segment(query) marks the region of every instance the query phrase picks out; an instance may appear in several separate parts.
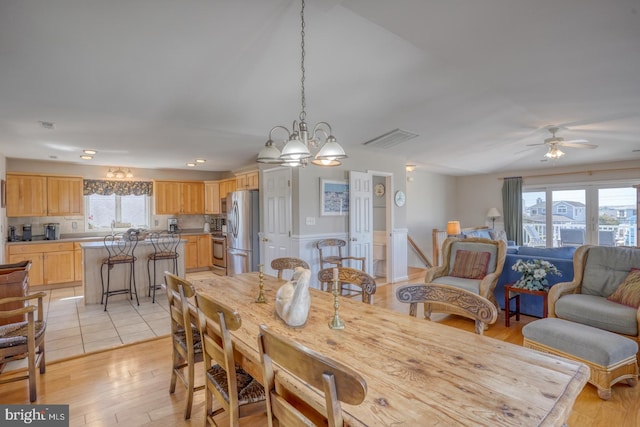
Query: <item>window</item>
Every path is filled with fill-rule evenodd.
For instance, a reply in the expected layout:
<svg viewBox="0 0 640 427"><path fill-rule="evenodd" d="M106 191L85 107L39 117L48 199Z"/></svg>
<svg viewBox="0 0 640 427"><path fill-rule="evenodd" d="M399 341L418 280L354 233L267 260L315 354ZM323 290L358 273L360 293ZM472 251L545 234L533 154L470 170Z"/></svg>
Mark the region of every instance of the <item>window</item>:
<svg viewBox="0 0 640 427"><path fill-rule="evenodd" d="M145 195L131 195L119 196L114 194L110 195L105 195L94 194L85 196L86 222L86 229L92 229L105 230L118 229L139 228L149 228L150 220L150 198Z"/></svg>
<svg viewBox="0 0 640 427"><path fill-rule="evenodd" d="M637 228L637 190L630 185L598 185L592 184L563 189L545 188L523 188L523 244L527 246L544 246L548 247L571 246L582 244L596 244L608 246L637 245L637 238L635 232ZM555 215L545 215L542 206L546 206L548 212L555 212Z"/></svg>

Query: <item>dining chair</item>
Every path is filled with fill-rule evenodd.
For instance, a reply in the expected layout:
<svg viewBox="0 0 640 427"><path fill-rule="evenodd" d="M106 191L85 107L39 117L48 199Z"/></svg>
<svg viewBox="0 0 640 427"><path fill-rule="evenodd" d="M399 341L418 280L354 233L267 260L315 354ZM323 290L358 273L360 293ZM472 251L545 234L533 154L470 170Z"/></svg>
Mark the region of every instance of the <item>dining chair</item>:
<svg viewBox="0 0 640 427"><path fill-rule="evenodd" d="M341 296L345 291L350 295L362 295L362 301L368 304L372 304L372 296L376 291L376 283L374 278L363 271L347 267L337 267L338 277ZM333 268L327 268L319 271L317 276L322 289L331 292L334 279ZM355 285L360 289L354 290L349 286L345 288L345 285Z"/></svg>
<svg viewBox="0 0 640 427"><path fill-rule="evenodd" d="M147 268L149 283L148 296L152 296L152 303L155 303L155 297L156 289L161 287L156 283L156 271L158 262L169 261L172 268L172 273L179 276L178 265L179 254L177 250L180 240L180 233L174 232L163 231L149 234L149 239L153 247L153 252L148 255L147 260ZM150 266L153 262L153 282L151 276Z"/></svg>
<svg viewBox="0 0 640 427"><path fill-rule="evenodd" d="M132 301L135 294L137 306L139 303L135 280L135 263L137 259L134 254L138 241L137 237L127 233L115 233L104 237L104 245L108 256L102 260L100 273L102 289L101 304L104 302L104 311L107 311L108 299L110 295L129 294ZM112 270L118 265L129 266L128 282L128 287L111 290L111 280ZM105 289L104 276L104 268L107 267L107 280Z"/></svg>
<svg viewBox="0 0 640 427"><path fill-rule="evenodd" d="M475 320L475 332L482 336L486 325L495 323L498 314L496 306L488 299L470 291L458 287L432 283L427 284L412 284L399 287L396 291L398 301L410 304L409 315L417 317L417 303L424 303L425 318L429 320L432 312L455 314Z"/></svg>
<svg viewBox="0 0 640 427"><path fill-rule="evenodd" d="M333 427L345 425L340 401L349 405L359 405L365 399L367 391L366 381L358 372L343 364L305 347L283 336L277 335L261 324L258 341L267 401L268 426L279 425L288 426L327 425ZM305 386L314 388L324 395L324 407L319 407L312 402L305 401L300 394L296 393L297 381L294 386L288 376L293 376Z"/></svg>
<svg viewBox="0 0 640 427"><path fill-rule="evenodd" d="M6 364L11 361L26 358L28 359L28 367L26 375L11 375L7 378L0 378L0 384L28 379L30 403L37 399L36 384L36 368L39 368L40 374L44 374L46 369L45 360L45 339L46 321L44 320L43 301L47 294L43 292L38 292L30 295L4 298L0 299L0 319L27 315L27 320L0 326L0 375L4 369ZM6 309L4 304L20 303L24 305L26 301L37 300L37 306L30 304L18 309ZM27 275L26 271L17 273Z"/></svg>
<svg viewBox="0 0 640 427"><path fill-rule="evenodd" d="M199 319L195 314L195 307L192 311L189 306L193 307L187 299L195 296L195 291L191 283L165 270L165 278L168 306L170 311L172 346L172 370L170 386L170 394L174 393L178 377L187 389L187 397L184 418L190 419L193 400L194 391L203 390L205 385L195 386L195 364L203 361L203 354L200 333L198 325ZM187 371L185 376L184 371L185 367Z"/></svg>
<svg viewBox="0 0 640 427"><path fill-rule="evenodd" d="M293 270L297 267L301 267L306 269L310 269L310 268L307 262L299 258L291 257L274 258L271 263L271 268L278 271L277 278L282 279L284 269L285 270Z"/></svg>
<svg viewBox="0 0 640 427"><path fill-rule="evenodd" d="M204 365L206 381L205 389L206 397L205 411L206 425L217 425L213 418L225 411L229 417L229 425L238 426L240 418L247 416L266 412L265 391L262 385L235 363L233 346L230 331L240 328L242 321L238 311L196 292L196 302L200 319L199 323L204 359ZM222 407L213 411L213 395Z"/></svg>
<svg viewBox="0 0 640 427"><path fill-rule="evenodd" d="M364 257L343 256L342 250L346 245L347 241L340 239L335 239L323 239L316 242L315 245L319 252L320 266L321 270L325 268L325 264L335 267L342 267L344 261L357 261L361 263L361 270L365 271L366 258ZM332 255L327 255L325 251L331 251Z"/></svg>

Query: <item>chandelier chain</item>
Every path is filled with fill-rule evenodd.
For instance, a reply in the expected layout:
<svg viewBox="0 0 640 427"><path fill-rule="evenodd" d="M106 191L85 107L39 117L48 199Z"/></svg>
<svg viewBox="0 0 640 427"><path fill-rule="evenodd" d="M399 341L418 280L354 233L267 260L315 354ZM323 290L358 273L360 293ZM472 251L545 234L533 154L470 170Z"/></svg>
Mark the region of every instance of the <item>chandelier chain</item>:
<svg viewBox="0 0 640 427"><path fill-rule="evenodd" d="M306 115L306 110L305 83L305 68L304 64L305 60L305 27L304 12L305 4L304 0L302 0L301 15L301 103L302 109L299 117L301 121L305 121Z"/></svg>

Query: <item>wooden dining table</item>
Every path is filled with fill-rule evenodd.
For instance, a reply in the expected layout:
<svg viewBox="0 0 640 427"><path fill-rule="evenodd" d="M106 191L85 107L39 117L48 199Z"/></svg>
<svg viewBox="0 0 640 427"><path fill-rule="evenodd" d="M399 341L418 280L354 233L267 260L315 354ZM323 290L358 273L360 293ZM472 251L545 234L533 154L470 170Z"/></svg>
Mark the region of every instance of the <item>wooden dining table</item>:
<svg viewBox="0 0 640 427"><path fill-rule="evenodd" d="M305 346L352 367L365 378L367 386L367 396L359 406L342 404L346 424L356 426L450 426L454 425L493 426L561 426L567 421L576 398L588 380L589 370L586 365L566 359L538 352L516 345L339 296L339 315L346 325L342 331L329 328L329 323L334 315L334 297L330 293L311 289L311 308L306 324L297 328L288 327L275 313L275 294L284 281L265 275L262 283L267 303L256 303L260 281L258 272L193 281L196 291L237 309L242 317L242 327L232 333L237 362L258 380L263 381L257 338L260 324ZM294 386L302 396L323 405L324 401L319 391L301 383Z"/></svg>

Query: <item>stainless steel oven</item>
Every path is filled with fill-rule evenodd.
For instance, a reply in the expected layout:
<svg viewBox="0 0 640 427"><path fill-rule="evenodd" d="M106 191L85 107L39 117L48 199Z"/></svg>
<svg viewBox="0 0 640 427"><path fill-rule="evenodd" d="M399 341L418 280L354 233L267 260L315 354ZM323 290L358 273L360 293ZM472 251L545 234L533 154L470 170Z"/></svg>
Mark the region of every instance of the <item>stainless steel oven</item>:
<svg viewBox="0 0 640 427"><path fill-rule="evenodd" d="M213 266L212 271L217 274L223 276L227 274L226 243L226 237L223 235L212 235L212 264Z"/></svg>

